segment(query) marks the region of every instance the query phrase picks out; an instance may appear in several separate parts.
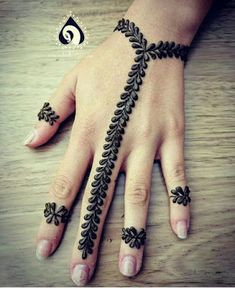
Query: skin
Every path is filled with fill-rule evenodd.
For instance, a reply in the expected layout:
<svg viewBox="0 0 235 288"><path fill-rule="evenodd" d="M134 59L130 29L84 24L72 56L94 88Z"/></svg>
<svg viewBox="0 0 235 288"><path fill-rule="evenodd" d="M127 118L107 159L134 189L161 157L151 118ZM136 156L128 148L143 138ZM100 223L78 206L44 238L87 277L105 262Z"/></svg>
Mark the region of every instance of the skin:
<svg viewBox="0 0 235 288"><path fill-rule="evenodd" d="M91 168L90 174L82 201L81 218L76 239L73 247L70 270L72 280L79 286L86 284L91 278L96 264L98 247L103 225L113 194L118 173L123 170L126 174L125 193L125 216L123 228L133 226L137 229L146 228L147 215L150 195L153 162L156 158L161 161L161 165L168 193L177 186L187 186L184 164L184 63L177 59L169 59L150 61L143 84L140 89L139 98L130 117L113 171L98 230L93 253L83 260L77 247L81 231L80 227L84 220L94 174L103 151L104 139L117 103L126 83L128 73L135 57L134 50L126 37L119 32L115 32L103 43L77 65L66 75L55 92L47 101L60 117L52 127L44 121L37 122L33 134L26 138L25 145L31 148L35 148L45 143L56 133L60 124L71 114L75 111L75 118L67 150L51 185L48 197L44 202L56 202L57 206L65 205L69 210L72 205L82 182L87 169ZM140 29L149 43L161 40L190 45L195 33L210 7L212 1L177 1L135 0L124 17L134 22ZM38 259L44 259L52 254L58 246L64 229L64 223L57 226L47 224L44 217L36 237L37 253ZM119 259L119 268L122 275L133 276L137 274L141 267L144 247L138 250L131 248L121 240ZM186 239L190 224L190 205L186 206L174 204L169 200L170 212L170 221L173 233L182 239Z"/></svg>

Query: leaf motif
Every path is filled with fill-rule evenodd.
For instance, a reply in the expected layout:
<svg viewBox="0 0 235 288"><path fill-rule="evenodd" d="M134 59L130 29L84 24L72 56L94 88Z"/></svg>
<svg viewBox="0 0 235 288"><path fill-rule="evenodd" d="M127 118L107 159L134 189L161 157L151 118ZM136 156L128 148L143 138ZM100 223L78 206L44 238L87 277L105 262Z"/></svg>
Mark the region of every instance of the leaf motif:
<svg viewBox="0 0 235 288"><path fill-rule="evenodd" d="M144 54L143 53L139 55L134 58L134 61L137 62L138 62L143 58Z"/></svg>
<svg viewBox="0 0 235 288"><path fill-rule="evenodd" d="M142 48L142 46L138 43L133 43L132 46L132 48L137 49L138 48Z"/></svg>
<svg viewBox="0 0 235 288"><path fill-rule="evenodd" d="M150 51L156 49L156 44L155 43L151 43L147 48L147 51Z"/></svg>

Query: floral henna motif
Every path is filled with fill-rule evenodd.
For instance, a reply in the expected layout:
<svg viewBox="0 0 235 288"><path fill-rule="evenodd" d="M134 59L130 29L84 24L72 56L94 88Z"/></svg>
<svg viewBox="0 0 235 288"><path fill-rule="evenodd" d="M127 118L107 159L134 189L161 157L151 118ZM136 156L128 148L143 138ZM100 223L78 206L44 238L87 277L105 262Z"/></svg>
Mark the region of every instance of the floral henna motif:
<svg viewBox="0 0 235 288"><path fill-rule="evenodd" d="M68 220L69 213L67 208L64 206L59 207L57 211L56 210L56 204L55 202L49 203L49 202L45 204L44 215L45 218L47 218L46 221L49 224L54 222L54 223L57 227L60 223L66 223Z"/></svg>
<svg viewBox="0 0 235 288"><path fill-rule="evenodd" d="M170 196L170 198L174 198L172 200L173 203L184 204L182 205L187 206L187 204L191 202L191 198L189 196L190 191L188 186L185 186L185 188L183 191L182 187L179 186L172 190L171 189L172 196Z"/></svg>
<svg viewBox="0 0 235 288"><path fill-rule="evenodd" d="M56 123L56 121L59 117L59 115L56 115L55 111L53 111L48 102L45 102L42 108L38 114L38 119L40 122L43 118L47 123L48 121L51 126L52 126L55 121Z"/></svg>
<svg viewBox="0 0 235 288"><path fill-rule="evenodd" d="M98 226L100 222L100 216L102 212L102 206L105 200L108 186L111 181L112 170L115 166L115 162L117 158L118 153L128 120L133 108L135 107L135 103L138 99L138 91L143 82L143 77L148 66L147 62L151 59L160 59L168 57L173 57L180 58L182 61L186 60L188 50L188 46L177 44L173 42L165 42L159 41L157 45L153 43L148 45L146 40L143 36L138 27L136 27L134 23L127 20L123 19L119 21L117 26L113 31L119 31L129 38L129 40L135 50L136 56L134 59L135 63L132 65L131 70L128 74L129 78L123 92L120 96L120 100L116 105L117 109L115 110L105 138L104 150L102 154L102 158L99 162L100 166L96 168L96 172L92 184L91 195L88 200L90 204L87 207L87 213L84 217L85 222L81 226L82 230L81 235L82 237L79 241L78 249L82 251L82 258L85 259L88 255L93 253L94 241L97 237Z"/></svg>
<svg viewBox="0 0 235 288"><path fill-rule="evenodd" d="M129 242L129 246L132 248L135 248L140 249L141 245L144 245L144 243L146 239L146 233L145 229L142 228L139 233L133 226L132 226L129 228L123 228L122 231L122 240L124 240L127 245Z"/></svg>

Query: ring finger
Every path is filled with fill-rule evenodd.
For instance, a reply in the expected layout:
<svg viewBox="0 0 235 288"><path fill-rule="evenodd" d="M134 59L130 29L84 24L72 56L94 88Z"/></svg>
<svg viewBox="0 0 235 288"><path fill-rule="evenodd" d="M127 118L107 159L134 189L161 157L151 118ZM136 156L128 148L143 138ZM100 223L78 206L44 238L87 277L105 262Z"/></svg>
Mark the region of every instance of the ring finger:
<svg viewBox="0 0 235 288"><path fill-rule="evenodd" d="M126 276L133 276L137 274L141 267L144 248L144 243L146 236L146 231L145 233L147 216L150 194L152 171L155 153L155 145L150 145L147 147L142 145L132 150L127 159L126 168L125 202L125 212L124 227L122 230L122 238L119 257L119 268L121 273Z"/></svg>

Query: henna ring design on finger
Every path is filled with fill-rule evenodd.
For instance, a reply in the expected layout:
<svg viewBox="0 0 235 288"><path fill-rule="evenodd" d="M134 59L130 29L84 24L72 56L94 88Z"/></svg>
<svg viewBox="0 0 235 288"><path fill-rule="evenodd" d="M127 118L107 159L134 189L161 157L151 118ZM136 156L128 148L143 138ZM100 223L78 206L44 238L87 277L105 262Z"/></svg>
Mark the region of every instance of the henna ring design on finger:
<svg viewBox="0 0 235 288"><path fill-rule="evenodd" d="M156 44L152 43L148 45L146 40L138 27L134 23L124 19L120 19L114 31L119 31L129 38L129 40L135 50L136 57L134 59L135 63L131 66L131 70L128 74L127 84L124 88L124 92L120 96L121 101L116 104L117 109L116 109L109 125L105 139L106 142L103 147L102 159L99 162L100 166L96 168L96 172L92 184L91 195L88 200L87 213L84 217L85 222L81 226L82 230L79 242L78 249L82 251L82 258L86 259L88 255L93 253L94 241L97 237L98 226L100 222L100 217L108 188L108 186L111 181L112 170L115 166L114 162L117 160L118 153L126 126L133 108L135 107L135 103L138 99L138 92L143 82L143 77L148 66L148 62L152 59L160 59L170 57L178 58L184 62L186 59L189 47L187 46L166 41L167 42L160 41Z"/></svg>
<svg viewBox="0 0 235 288"><path fill-rule="evenodd" d="M174 203L183 204L184 206L188 206L186 205L191 202L191 198L189 196L190 191L188 186L185 186L184 191L182 187L179 186L174 189L171 190L171 193L174 194L169 197L174 199L172 199L173 204Z"/></svg>
<svg viewBox="0 0 235 288"><path fill-rule="evenodd" d="M140 249L141 246L145 244L144 243L146 239L146 230L142 228L138 233L137 229L132 226L129 228L122 228L122 240L124 240L126 244L129 244L129 247L134 248Z"/></svg>
<svg viewBox="0 0 235 288"><path fill-rule="evenodd" d="M56 122L56 121L59 117L60 116L56 114L54 110L53 111L49 103L50 102L45 102L43 106L38 114L38 120L40 121L44 119L47 123L48 121L51 126Z"/></svg>
<svg viewBox="0 0 235 288"><path fill-rule="evenodd" d="M49 202L45 204L44 215L45 218L47 218L46 221L48 224L53 223L57 226L61 223L65 223L68 221L69 217L69 212L67 208L64 205L60 206L56 211L56 203L54 202Z"/></svg>

